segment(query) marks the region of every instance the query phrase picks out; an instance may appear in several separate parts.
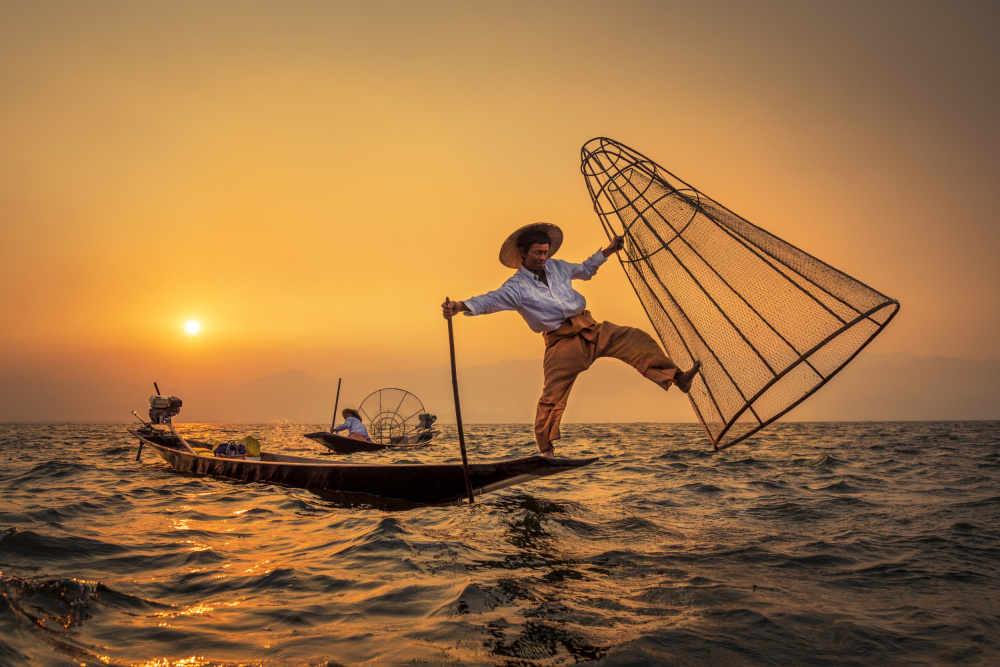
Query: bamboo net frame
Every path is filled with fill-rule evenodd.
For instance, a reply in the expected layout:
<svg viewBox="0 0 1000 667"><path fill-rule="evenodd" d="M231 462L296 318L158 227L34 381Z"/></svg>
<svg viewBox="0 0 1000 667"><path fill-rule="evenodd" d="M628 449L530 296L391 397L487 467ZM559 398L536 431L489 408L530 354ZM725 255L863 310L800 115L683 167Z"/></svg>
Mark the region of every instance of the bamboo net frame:
<svg viewBox="0 0 1000 667"><path fill-rule="evenodd" d="M810 396L850 362L897 314L899 303L751 223L634 150L602 136L586 143L581 150L581 166L595 209L609 238L621 233L626 239L619 259L667 353L684 369L700 359L703 367L688 396L716 451L727 448L758 432Z"/></svg>

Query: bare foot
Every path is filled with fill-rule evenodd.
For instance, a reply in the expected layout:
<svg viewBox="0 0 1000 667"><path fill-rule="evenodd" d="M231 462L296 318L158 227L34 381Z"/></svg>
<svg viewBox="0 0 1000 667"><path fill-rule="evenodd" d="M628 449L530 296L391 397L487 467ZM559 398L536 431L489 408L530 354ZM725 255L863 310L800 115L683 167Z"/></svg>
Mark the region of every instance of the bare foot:
<svg viewBox="0 0 1000 667"><path fill-rule="evenodd" d="M701 364L700 361L695 361L691 369L682 373L676 378L675 382L678 388L684 393L688 393L690 390L695 376L699 373Z"/></svg>
<svg viewBox="0 0 1000 667"><path fill-rule="evenodd" d="M554 458L554 448L551 448L546 451L541 453L541 456L548 458Z"/></svg>

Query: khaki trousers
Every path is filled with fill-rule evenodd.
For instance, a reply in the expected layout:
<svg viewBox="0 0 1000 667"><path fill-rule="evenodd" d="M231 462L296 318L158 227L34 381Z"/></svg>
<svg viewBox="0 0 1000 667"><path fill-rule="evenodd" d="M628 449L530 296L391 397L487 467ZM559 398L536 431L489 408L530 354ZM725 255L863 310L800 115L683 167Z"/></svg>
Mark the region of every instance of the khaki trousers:
<svg viewBox="0 0 1000 667"><path fill-rule="evenodd" d="M543 453L553 449L551 442L560 438L559 425L566 407L569 394L578 375L589 368L597 358L612 357L621 360L637 369L642 375L667 390L674 382L673 378L680 370L672 360L664 354L659 345L650 335L636 328L619 326L606 321L597 324L588 310L567 320L557 329L543 334L546 346L543 364L544 382L536 413L535 434L539 450Z"/></svg>

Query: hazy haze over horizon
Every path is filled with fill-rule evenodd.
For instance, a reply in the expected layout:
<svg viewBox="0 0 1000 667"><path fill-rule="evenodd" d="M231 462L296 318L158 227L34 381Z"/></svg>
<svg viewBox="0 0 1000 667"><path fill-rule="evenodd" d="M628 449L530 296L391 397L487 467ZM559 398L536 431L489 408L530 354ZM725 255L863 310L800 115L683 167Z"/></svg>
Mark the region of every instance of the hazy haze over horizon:
<svg viewBox="0 0 1000 667"><path fill-rule="evenodd" d="M1000 360L982 362L940 357L918 357L906 354L864 353L807 401L782 417L780 421L943 421L1000 419ZM160 390L185 401L176 423L243 423L297 425L329 423L334 407L359 407L369 394L390 386L411 391L442 424L456 421L449 366L347 375L341 380L318 378L299 370L290 370L241 383L211 382L179 382L168 376L158 376ZM0 376L0 422L106 421L129 422L132 408L145 417L148 397L153 391L152 380L101 379L61 381L35 376ZM686 396L677 392L664 393L621 362L602 358L576 382L566 416L565 423L695 422L696 418ZM539 360L529 359L462 368L458 371L463 417L467 423L532 423L542 380ZM948 374L953 379L946 392L925 378Z"/></svg>

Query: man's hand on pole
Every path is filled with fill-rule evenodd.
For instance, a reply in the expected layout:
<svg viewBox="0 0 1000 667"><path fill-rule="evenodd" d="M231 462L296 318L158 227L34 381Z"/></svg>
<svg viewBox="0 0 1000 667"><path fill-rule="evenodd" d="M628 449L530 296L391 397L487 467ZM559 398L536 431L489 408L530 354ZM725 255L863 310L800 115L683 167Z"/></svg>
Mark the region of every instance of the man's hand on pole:
<svg viewBox="0 0 1000 667"><path fill-rule="evenodd" d="M443 313L443 318L448 319L461 312L470 310L462 301L454 301L448 300L442 303Z"/></svg>

